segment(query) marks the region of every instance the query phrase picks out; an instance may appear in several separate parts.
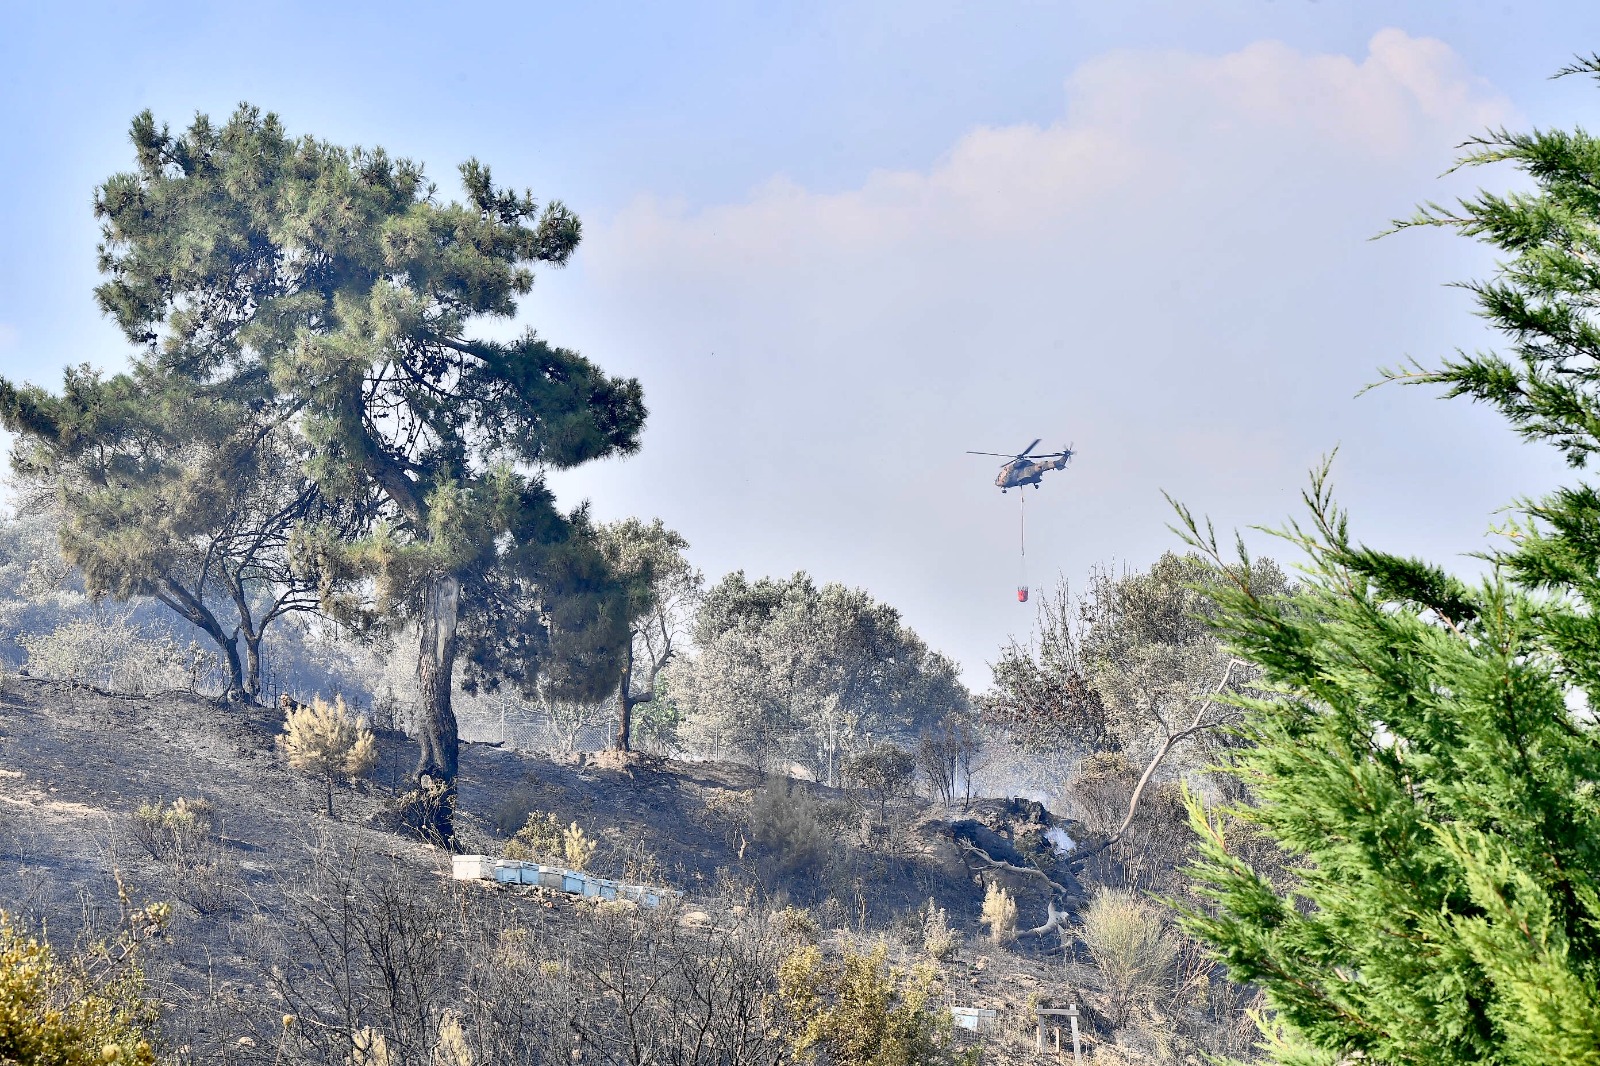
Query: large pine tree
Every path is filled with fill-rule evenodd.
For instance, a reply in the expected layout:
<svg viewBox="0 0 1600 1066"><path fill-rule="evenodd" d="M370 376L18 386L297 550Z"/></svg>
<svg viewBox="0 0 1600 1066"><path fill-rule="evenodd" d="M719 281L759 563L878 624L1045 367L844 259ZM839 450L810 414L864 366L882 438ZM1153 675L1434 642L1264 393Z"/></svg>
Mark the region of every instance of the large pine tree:
<svg viewBox="0 0 1600 1066"><path fill-rule="evenodd" d="M1236 564L1220 625L1238 651L1260 666L1266 686L1249 703L1244 746L1233 765L1254 801L1195 814L1205 855L1198 869L1202 898L1187 920L1239 977L1264 988L1277 1021L1268 1042L1278 1062L1600 1064L1600 726L1592 711L1600 686L1600 492L1581 472L1600 444L1600 139L1576 130L1489 134L1470 145L1466 164L1512 163L1531 180L1523 192L1475 195L1451 207L1430 205L1403 225L1442 226L1487 243L1502 256L1493 278L1468 285L1482 314L1505 338L1502 351L1467 354L1391 376L1492 405L1528 440L1557 447L1580 472L1572 486L1522 506L1486 576L1468 582L1425 562L1373 550L1352 540L1320 470L1307 497L1312 518L1288 533L1310 556L1306 581L1290 596L1263 595ZM1283 863L1254 869L1234 846L1241 819L1278 843ZM1193 540L1215 554L1215 539L1190 523ZM1600 56L1572 70L1600 74Z"/></svg>
<svg viewBox="0 0 1600 1066"><path fill-rule="evenodd" d="M510 343L472 336L479 322L513 317L538 265L562 266L580 243L580 222L565 207L499 188L476 160L461 165L466 202L442 201L418 165L377 150L348 149L309 137L289 137L277 118L244 105L220 128L202 116L176 135L141 113L131 126L138 166L111 178L96 192L103 231L99 303L135 345L136 404L172 392L242 405L265 423L291 426L308 448L310 479L328 500L373 501L363 537L350 537L349 528L307 522L294 532L294 550L327 581L328 604L356 620L416 623L422 696L420 776L451 786L459 749L450 688L460 659L468 682L539 681L594 696L611 689L627 634L625 610L582 513L562 514L537 471L634 451L646 413L637 381L610 377L576 352L550 345L529 331ZM330 594L353 586L374 593L362 601Z"/></svg>

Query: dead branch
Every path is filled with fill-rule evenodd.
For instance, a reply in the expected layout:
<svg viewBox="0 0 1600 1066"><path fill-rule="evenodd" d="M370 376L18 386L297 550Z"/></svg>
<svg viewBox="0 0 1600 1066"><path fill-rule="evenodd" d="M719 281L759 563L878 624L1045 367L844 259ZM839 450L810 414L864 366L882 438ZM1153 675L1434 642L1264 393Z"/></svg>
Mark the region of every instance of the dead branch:
<svg viewBox="0 0 1600 1066"><path fill-rule="evenodd" d="M1073 899L1080 898L1082 893L1067 888L1052 879L1039 868L1018 866L992 857L985 850L966 840L956 838L955 842L963 851L966 856L975 858L983 864L978 869L998 870L1039 879L1061 896Z"/></svg>
<svg viewBox="0 0 1600 1066"><path fill-rule="evenodd" d="M1204 718L1230 680L1233 669L1242 662L1237 659L1230 659L1223 675L1196 712L1188 726L1165 737L1161 746L1147 765L1130 797L1127 813L1122 823L1116 831L1088 848L1074 853L1070 860L1075 864L1116 844L1124 837L1134 821L1139 804L1146 789L1160 765L1177 744L1196 734L1214 728L1217 723L1205 723Z"/></svg>
<svg viewBox="0 0 1600 1066"><path fill-rule="evenodd" d="M1017 932L1019 936L1041 936L1062 930L1064 922L1070 916L1071 912L1058 911L1053 900L1047 902L1048 921L1041 926Z"/></svg>

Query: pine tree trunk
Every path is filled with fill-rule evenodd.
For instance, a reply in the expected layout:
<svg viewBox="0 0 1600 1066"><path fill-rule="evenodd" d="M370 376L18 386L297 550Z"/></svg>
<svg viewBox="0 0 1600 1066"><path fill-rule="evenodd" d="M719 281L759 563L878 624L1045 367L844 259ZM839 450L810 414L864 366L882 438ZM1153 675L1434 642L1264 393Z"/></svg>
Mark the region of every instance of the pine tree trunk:
<svg viewBox="0 0 1600 1066"><path fill-rule="evenodd" d="M618 720L618 729L615 740L615 750L622 752L630 752L631 734L631 716L635 701L631 697L631 678L633 667L633 657L632 642L630 638L621 673L617 700Z"/></svg>
<svg viewBox="0 0 1600 1066"><path fill-rule="evenodd" d="M225 632L215 616L201 598L190 593L184 586L169 575L162 574L156 598L208 635L222 652L229 674L229 682L223 697L231 702L240 700L245 694L243 671L235 637Z"/></svg>
<svg viewBox="0 0 1600 1066"><path fill-rule="evenodd" d="M457 650L456 628L459 612L460 582L454 575L443 575L434 580L426 595L418 668L422 700L419 728L420 756L416 773L419 779L428 778L448 786L453 785L458 769L459 739L451 700L454 662Z"/></svg>
<svg viewBox="0 0 1600 1066"><path fill-rule="evenodd" d="M223 652L229 674L229 683L224 696L229 702L235 702L246 696L241 662L235 642L222 634L219 629L213 636Z"/></svg>
<svg viewBox="0 0 1600 1066"><path fill-rule="evenodd" d="M454 574L435 577L426 594L419 652L418 673L421 692L421 710L418 733L420 751L416 774L423 793L438 792L428 803L430 824L420 828L445 846L453 842L453 811L459 752L459 736L452 705L453 668L457 650L456 628L459 615L460 581Z"/></svg>

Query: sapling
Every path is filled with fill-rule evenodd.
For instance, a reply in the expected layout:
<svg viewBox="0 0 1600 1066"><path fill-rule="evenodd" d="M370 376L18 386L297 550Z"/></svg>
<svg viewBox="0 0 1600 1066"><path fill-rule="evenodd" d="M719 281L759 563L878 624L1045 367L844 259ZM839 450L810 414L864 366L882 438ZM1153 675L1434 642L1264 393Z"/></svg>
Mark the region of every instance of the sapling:
<svg viewBox="0 0 1600 1066"><path fill-rule="evenodd" d="M341 696L337 696L331 704L317 696L311 704L291 709L286 716L285 729L279 740L291 767L309 775L320 777L325 785L326 813L334 817L333 794L335 779L342 777L353 781L368 775L377 763L376 737L364 721L351 714Z"/></svg>

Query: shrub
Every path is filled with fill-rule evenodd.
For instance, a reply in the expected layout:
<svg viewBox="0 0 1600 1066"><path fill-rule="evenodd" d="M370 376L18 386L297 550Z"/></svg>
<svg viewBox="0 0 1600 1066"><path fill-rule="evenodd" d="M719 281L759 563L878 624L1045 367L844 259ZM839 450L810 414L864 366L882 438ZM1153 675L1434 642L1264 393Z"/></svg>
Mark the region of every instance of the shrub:
<svg viewBox="0 0 1600 1066"><path fill-rule="evenodd" d="M924 728L920 735L916 754L917 764L927 781L934 799L947 808L953 804L958 791L964 783L970 792L970 771L981 742L973 724L963 716L951 714L930 728Z"/></svg>
<svg viewBox="0 0 1600 1066"><path fill-rule="evenodd" d="M499 796L490 811L490 821L499 832L508 837L512 837L525 826L530 816L536 812L536 803L530 790L524 786L519 786Z"/></svg>
<svg viewBox="0 0 1600 1066"><path fill-rule="evenodd" d="M633 838L618 846L615 851L620 870L620 879L631 883L660 884L668 878L668 872L662 861L641 836Z"/></svg>
<svg viewBox="0 0 1600 1066"><path fill-rule="evenodd" d="M574 870L585 870L592 860L598 847L598 842L586 834L575 820L563 829L552 812L534 812L529 814L527 821L507 843L503 852L506 858L530 861L557 860Z"/></svg>
<svg viewBox="0 0 1600 1066"><path fill-rule="evenodd" d="M154 1010L143 996L143 977L130 961L113 974L97 976L96 958L58 959L48 945L21 933L4 912L0 912L0 1062L60 1066L153 1066L156 1060L148 1037L154 1025Z"/></svg>
<svg viewBox="0 0 1600 1066"><path fill-rule="evenodd" d="M474 1066L474 1058L460 1014L455 1011L446 1011L440 1021L437 1040L433 1056L434 1066Z"/></svg>
<svg viewBox="0 0 1600 1066"><path fill-rule="evenodd" d="M131 610L116 614L98 609L90 616L62 622L49 632L20 635L16 642L28 653L27 669L35 676L71 682L113 692L141 695L156 691L193 687L189 666L193 646L181 646L167 631L148 632L133 621Z"/></svg>
<svg viewBox="0 0 1600 1066"><path fill-rule="evenodd" d="M375 737L364 721L358 719L349 712L342 697L337 696L331 705L317 696L310 705L290 709L286 716L285 733L280 736L280 743L292 768L322 779L325 786L326 810L330 817L334 815L333 789L336 778L358 779L370 773L377 763L377 751Z"/></svg>
<svg viewBox="0 0 1600 1066"><path fill-rule="evenodd" d="M922 930L922 948L933 960L944 961L954 956L960 945L961 937L960 932L950 927L945 909L937 907L934 900L930 897L923 915Z"/></svg>
<svg viewBox="0 0 1600 1066"><path fill-rule="evenodd" d="M749 817L751 837L758 844L771 872L780 877L790 877L814 870L826 862L834 839L821 823L817 805L805 791L792 788L789 778L775 775L768 778L751 803Z"/></svg>
<svg viewBox="0 0 1600 1066"><path fill-rule="evenodd" d="M529 861L553 859L564 854L563 843L563 832L553 813L530 812L523 825L506 844L503 853L506 858Z"/></svg>
<svg viewBox="0 0 1600 1066"><path fill-rule="evenodd" d="M892 817L893 804L913 793L917 762L911 754L892 744L882 743L847 758L844 763L844 779L849 786L865 793L870 802L877 831L883 835L885 844L891 852L897 851L899 844L898 827Z"/></svg>
<svg viewBox="0 0 1600 1066"><path fill-rule="evenodd" d="M194 857L208 840L215 828L215 815L211 804L203 799L190 800L180 797L169 806L158 800L142 802L132 816L132 837L157 861L183 860Z"/></svg>
<svg viewBox="0 0 1600 1066"><path fill-rule="evenodd" d="M829 962L814 944L795 949L778 967L779 1000L784 1010L785 1036L796 1058L802 1062L824 1061L832 1066L879 1066L883 1064L939 1064L976 1060L954 1053L952 1019L934 1004L939 987L935 968L923 964L904 974L887 966L887 947L880 944L863 954L847 948L841 959Z"/></svg>
<svg viewBox="0 0 1600 1066"><path fill-rule="evenodd" d="M1176 960L1177 946L1153 907L1130 892L1103 888L1093 898L1084 914L1081 936L1098 970L1108 1001L1108 1013L1117 1026L1125 1024L1134 1004L1154 993Z"/></svg>
<svg viewBox="0 0 1600 1066"><path fill-rule="evenodd" d="M637 745L647 751L660 754L670 754L679 748L679 735L683 722L683 712L667 691L664 683L659 683L653 700L637 705L633 712L633 736Z"/></svg>
<svg viewBox="0 0 1600 1066"><path fill-rule="evenodd" d="M988 926L991 942L998 944L1005 943L1014 938L1018 911L1016 902L1004 886L991 880L987 886L980 916L980 924Z"/></svg>
<svg viewBox="0 0 1600 1066"><path fill-rule="evenodd" d="M772 914L771 920L779 935L790 940L802 943L813 944L817 942L821 931L816 921L807 909L790 904Z"/></svg>
<svg viewBox="0 0 1600 1066"><path fill-rule="evenodd" d="M393 830L410 834L431 845L443 847L450 843L455 810L455 792L441 782L433 781L414 788L392 799L380 813L381 822Z"/></svg>
<svg viewBox="0 0 1600 1066"><path fill-rule="evenodd" d="M163 892L189 905L202 915L220 913L228 910L238 901L237 867L226 861L214 839L215 817L211 804L203 799L191 800L181 797L167 805L158 800L141 803L132 816L132 836L153 858L168 865Z"/></svg>
<svg viewBox="0 0 1600 1066"><path fill-rule="evenodd" d="M360 1027L351 1033L351 1053L349 1057L350 1066L396 1066L384 1033L376 1028L368 1027Z"/></svg>

